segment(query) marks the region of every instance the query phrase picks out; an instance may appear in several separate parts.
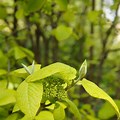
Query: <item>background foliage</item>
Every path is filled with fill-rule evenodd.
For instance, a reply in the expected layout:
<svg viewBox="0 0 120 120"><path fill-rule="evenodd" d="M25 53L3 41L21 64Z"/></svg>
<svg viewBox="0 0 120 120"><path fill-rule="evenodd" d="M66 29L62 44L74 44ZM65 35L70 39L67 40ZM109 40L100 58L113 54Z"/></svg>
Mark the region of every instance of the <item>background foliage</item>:
<svg viewBox="0 0 120 120"><path fill-rule="evenodd" d="M21 83L22 79L14 77L8 73L17 68L22 67L21 62L28 65L32 63L33 59L43 67L49 64L53 63L57 61L68 64L74 67L78 70L81 63L86 59L88 63L88 72L86 78L94 82L106 91L112 98L117 99L116 102L120 107L120 95L119 93L120 89L119 85L120 79L120 60L120 25L119 12L118 12L120 3L119 0L78 0L0 0L0 64L0 88L5 88L16 89L19 84ZM85 120L102 119L114 119L115 112L110 111L105 110L107 109L111 109L108 103L103 104L103 101L94 99L88 96L84 91L82 87L76 86L69 91L69 95L74 102L78 107L83 115ZM0 114L1 118L7 117L10 111L9 104L7 106L6 104L5 109L0 108ZM70 113L67 114L71 117L67 119L74 119ZM10 94L15 94L12 90ZM10 99L13 100L12 96ZM9 103L9 101L5 102Z"/></svg>

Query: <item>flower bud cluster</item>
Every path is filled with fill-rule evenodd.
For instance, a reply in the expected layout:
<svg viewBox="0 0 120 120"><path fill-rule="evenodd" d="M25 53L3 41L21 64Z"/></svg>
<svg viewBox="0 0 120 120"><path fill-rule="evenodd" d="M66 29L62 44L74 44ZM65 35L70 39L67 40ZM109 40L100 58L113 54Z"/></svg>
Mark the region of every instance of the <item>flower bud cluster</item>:
<svg viewBox="0 0 120 120"><path fill-rule="evenodd" d="M55 100L59 100L63 99L67 97L67 94L63 86L63 84L65 84L64 80L63 80L59 78L54 76L50 76L50 77L45 78L43 82L43 91L44 89L43 97L47 100L51 100L49 101Z"/></svg>

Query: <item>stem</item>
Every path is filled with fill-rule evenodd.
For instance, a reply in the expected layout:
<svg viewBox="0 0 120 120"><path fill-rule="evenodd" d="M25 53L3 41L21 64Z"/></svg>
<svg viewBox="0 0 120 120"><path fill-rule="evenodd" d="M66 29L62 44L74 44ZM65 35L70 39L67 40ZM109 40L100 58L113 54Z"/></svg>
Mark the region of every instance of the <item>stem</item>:
<svg viewBox="0 0 120 120"><path fill-rule="evenodd" d="M74 86L77 82L82 80L84 78L81 78L77 77L79 78L75 80L73 80L71 85L66 87L65 89L66 91Z"/></svg>

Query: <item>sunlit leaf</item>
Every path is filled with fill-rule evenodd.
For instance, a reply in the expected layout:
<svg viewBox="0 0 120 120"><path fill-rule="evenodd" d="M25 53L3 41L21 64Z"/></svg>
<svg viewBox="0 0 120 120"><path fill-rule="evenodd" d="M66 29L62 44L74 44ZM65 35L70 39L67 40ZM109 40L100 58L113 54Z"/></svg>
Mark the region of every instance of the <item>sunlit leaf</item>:
<svg viewBox="0 0 120 120"><path fill-rule="evenodd" d="M0 106L6 105L11 103L15 103L16 102L15 95L16 92L14 90L4 89L0 88Z"/></svg>
<svg viewBox="0 0 120 120"><path fill-rule="evenodd" d="M39 116L36 116L35 120L54 120L53 114L49 111L42 111L37 115Z"/></svg>
<svg viewBox="0 0 120 120"><path fill-rule="evenodd" d="M6 70L2 69L0 69L0 76L6 74L8 72Z"/></svg>
<svg viewBox="0 0 120 120"><path fill-rule="evenodd" d="M13 110L12 111L13 113L19 111L20 110L17 104L15 104Z"/></svg>
<svg viewBox="0 0 120 120"><path fill-rule="evenodd" d="M73 113L77 120L81 120L82 118L82 117L77 107L71 100L67 99L64 100L68 103L68 107L72 113Z"/></svg>
<svg viewBox="0 0 120 120"><path fill-rule="evenodd" d="M30 115L26 115L22 118L18 120L33 120L35 118L33 117L28 116Z"/></svg>
<svg viewBox="0 0 120 120"><path fill-rule="evenodd" d="M0 88L6 88L7 84L7 80L0 80Z"/></svg>
<svg viewBox="0 0 120 120"><path fill-rule="evenodd" d="M44 78L48 77L54 74L58 75L58 76L67 81L74 79L76 76L76 70L74 68L62 63L56 62L58 63L54 63L43 68L35 72L31 75L29 75L26 79L27 82L30 82L40 80Z"/></svg>
<svg viewBox="0 0 120 120"><path fill-rule="evenodd" d="M88 94L89 94L93 97L106 100L107 101L112 105L118 116L119 118L120 115L119 110L117 106L111 97L100 88L95 84L92 82L85 79L82 80L82 85Z"/></svg>
<svg viewBox="0 0 120 120"><path fill-rule="evenodd" d="M65 112L63 107L61 105L57 104L55 107L54 112L53 110L54 119L57 120L64 120L65 116Z"/></svg>
<svg viewBox="0 0 120 120"><path fill-rule="evenodd" d="M15 70L11 72L11 74L17 76L17 77L21 77L25 78L29 75L25 69L24 68L20 68L20 69ZM36 64L34 65L35 69L34 67L34 72L38 71L39 70L40 70L41 65L40 64ZM27 67L29 68L28 69L32 70L30 69L32 69L32 65L31 65Z"/></svg>
<svg viewBox="0 0 120 120"><path fill-rule="evenodd" d="M17 98L17 104L21 111L25 114L30 116L31 117L35 116L40 106L40 104L42 97L43 91L43 87L41 83L28 83L25 81L21 83L17 90L17 95L16 100Z"/></svg>
<svg viewBox="0 0 120 120"><path fill-rule="evenodd" d="M19 114L18 113L14 113L10 115L4 120L15 120L19 119Z"/></svg>

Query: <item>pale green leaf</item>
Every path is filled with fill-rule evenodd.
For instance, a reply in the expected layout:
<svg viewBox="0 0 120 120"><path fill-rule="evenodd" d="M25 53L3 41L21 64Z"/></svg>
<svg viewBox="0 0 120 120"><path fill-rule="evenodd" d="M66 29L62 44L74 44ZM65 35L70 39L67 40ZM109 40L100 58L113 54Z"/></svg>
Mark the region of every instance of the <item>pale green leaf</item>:
<svg viewBox="0 0 120 120"><path fill-rule="evenodd" d="M65 108L64 109L68 107L62 102L58 101L55 102L57 103L61 106L63 107L61 108Z"/></svg>
<svg viewBox="0 0 120 120"><path fill-rule="evenodd" d="M37 115L39 116L36 116L35 120L54 120L53 114L49 111L42 111Z"/></svg>
<svg viewBox="0 0 120 120"><path fill-rule="evenodd" d="M107 101L112 105L116 112L119 118L120 115L119 110L117 106L111 97L105 92L95 84L92 82L85 79L82 80L82 85L88 94L89 94L93 97L106 100Z"/></svg>
<svg viewBox="0 0 120 120"><path fill-rule="evenodd" d="M54 118L56 120L64 120L65 116L65 112L63 107L60 105L58 104L57 103L53 112Z"/></svg>
<svg viewBox="0 0 120 120"><path fill-rule="evenodd" d="M8 89L4 89L0 88L0 106L6 105L11 103L15 103L16 102L15 95L16 92L13 90Z"/></svg>
<svg viewBox="0 0 120 120"><path fill-rule="evenodd" d="M67 99L65 99L66 103L67 101L68 107L72 113L73 113L77 120L81 120L81 118L82 118L80 113L77 107L71 100Z"/></svg>
<svg viewBox="0 0 120 120"><path fill-rule="evenodd" d="M33 12L34 12L41 9L45 3L47 1L45 0L29 0L29 1L26 5L26 12L30 13Z"/></svg>
<svg viewBox="0 0 120 120"><path fill-rule="evenodd" d="M0 76L6 74L8 72L6 70L2 69L0 69Z"/></svg>
<svg viewBox="0 0 120 120"><path fill-rule="evenodd" d="M55 29L54 29L52 33L56 38L57 40L61 41L66 39L69 38L72 33L72 28L70 27L68 27L64 25L60 25Z"/></svg>
<svg viewBox="0 0 120 120"><path fill-rule="evenodd" d="M26 115L22 118L18 120L34 120L34 117L30 117L29 115Z"/></svg>
<svg viewBox="0 0 120 120"><path fill-rule="evenodd" d="M56 62L58 63L54 63L45 67L41 69L36 72L35 72L31 75L29 75L26 79L27 82L30 82L40 80L44 78L48 77L55 74L62 78L63 79L67 81L68 79L68 81L74 79L76 76L76 70L74 68L62 63Z"/></svg>
<svg viewBox="0 0 120 120"><path fill-rule="evenodd" d="M13 110L12 111L13 113L19 111L20 110L17 104L15 104Z"/></svg>
<svg viewBox="0 0 120 120"><path fill-rule="evenodd" d="M60 10L63 11L67 9L68 1L69 0L55 0L55 1L59 6Z"/></svg>
<svg viewBox="0 0 120 120"><path fill-rule="evenodd" d="M5 89L7 85L7 80L0 80L0 88L4 88Z"/></svg>
<svg viewBox="0 0 120 120"><path fill-rule="evenodd" d="M20 68L20 69L15 70L11 72L11 74L16 76L19 77L25 78L29 75L25 69L24 68ZM34 67L34 72L38 71L39 69L40 71L41 65L39 64L35 64ZM31 70L32 69L32 65L28 66L28 69Z"/></svg>
<svg viewBox="0 0 120 120"><path fill-rule="evenodd" d="M18 113L14 113L10 115L4 120L18 120L19 118L19 114Z"/></svg>
<svg viewBox="0 0 120 120"><path fill-rule="evenodd" d="M31 117L34 117L36 114L40 106L40 104L42 97L43 91L43 87L41 83L28 83L25 81L23 81L20 85L17 90L17 94L16 101L17 99L17 104L20 110L25 114Z"/></svg>
<svg viewBox="0 0 120 120"><path fill-rule="evenodd" d="M25 57L26 57L26 55L19 47L15 47L14 49L15 55L15 59L21 59Z"/></svg>

